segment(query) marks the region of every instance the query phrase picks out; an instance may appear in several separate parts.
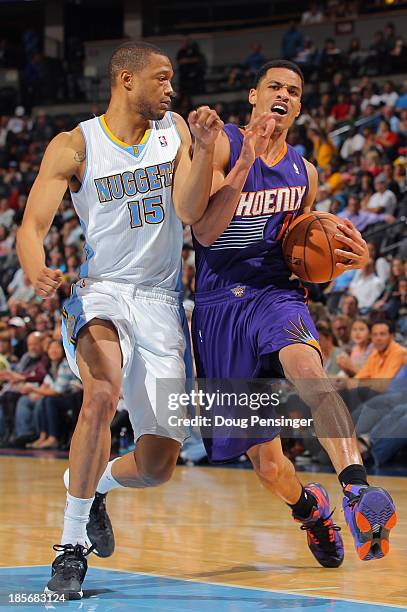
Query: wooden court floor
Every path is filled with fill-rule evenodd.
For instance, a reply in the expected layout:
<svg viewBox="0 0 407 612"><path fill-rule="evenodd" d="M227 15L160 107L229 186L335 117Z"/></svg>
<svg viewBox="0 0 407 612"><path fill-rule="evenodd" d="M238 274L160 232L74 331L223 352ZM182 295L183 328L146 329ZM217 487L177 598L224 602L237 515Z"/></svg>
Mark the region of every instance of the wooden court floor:
<svg viewBox="0 0 407 612"><path fill-rule="evenodd" d="M345 543L345 561L340 569L324 569L317 564L306 546L306 536L292 519L286 507L261 487L252 471L223 468L192 468L178 467L172 481L164 486L148 490L115 490L108 497L108 508L115 531L117 545L115 555L103 561L92 555L90 562L92 566L143 572L204 582L277 590L401 606L407 606L407 479L391 477L372 477L371 482L389 489L398 507L398 524L393 533L390 556L378 561L362 562L357 558L342 515L340 489L336 477L330 474L300 474L303 482L320 481L330 493L332 505L337 507L334 517L341 527ZM65 495L62 476L68 462L49 458L4 457L0 458L0 567L46 565L52 560L52 544L59 542Z"/></svg>

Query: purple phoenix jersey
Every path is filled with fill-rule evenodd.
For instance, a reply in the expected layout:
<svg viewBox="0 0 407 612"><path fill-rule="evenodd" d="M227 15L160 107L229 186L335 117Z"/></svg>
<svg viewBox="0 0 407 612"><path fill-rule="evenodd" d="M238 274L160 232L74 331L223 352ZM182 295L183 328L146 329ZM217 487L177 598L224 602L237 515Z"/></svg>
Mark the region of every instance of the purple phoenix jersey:
<svg viewBox="0 0 407 612"><path fill-rule="evenodd" d="M278 284L289 278L290 272L283 259L280 239L283 232L292 219L301 213L301 209L308 192L308 175L303 159L290 145L285 144L283 151L270 167L260 158L256 159L249 173L238 203L234 217L221 236L209 247L204 247L195 239L197 277L196 286L198 292L204 292L231 286L236 283L254 287L261 287ZM239 157L243 141L242 131L235 125L227 124L225 130L230 142L230 157L228 173Z"/></svg>
<svg viewBox="0 0 407 612"><path fill-rule="evenodd" d="M196 253L196 291L192 330L198 378L207 379L210 388L220 380L266 378L283 373L278 358L279 350L292 343L308 344L319 351L318 336L305 302L305 293L297 281L289 281L290 273L282 254L281 239L290 222L301 213L308 190L308 176L304 161L292 147L285 145L281 154L270 167L262 159L257 159L250 170L233 219L220 237L209 247L204 247L194 238ZM248 432L247 436L233 426L224 428L211 428L201 431L210 461L227 460L239 456L252 446L275 438L279 433L279 428L270 428L262 432ZM226 125L225 130L230 142L230 159L228 171L233 167L239 157L243 141L242 131L236 125ZM214 406L213 414L233 418L238 412L238 407ZM260 418L272 416L269 407L259 414Z"/></svg>

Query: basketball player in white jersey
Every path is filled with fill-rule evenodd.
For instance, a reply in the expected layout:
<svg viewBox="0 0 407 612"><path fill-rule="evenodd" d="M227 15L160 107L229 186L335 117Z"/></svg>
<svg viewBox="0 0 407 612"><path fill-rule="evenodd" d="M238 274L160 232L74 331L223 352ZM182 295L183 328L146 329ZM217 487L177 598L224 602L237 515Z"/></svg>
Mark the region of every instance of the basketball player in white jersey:
<svg viewBox="0 0 407 612"><path fill-rule="evenodd" d="M189 115L189 126L196 140L192 161L190 157L191 139L187 125L181 117L170 112L173 70L169 58L156 47L141 43L126 43L113 53L110 64L111 98L106 114L84 122L71 131L57 135L48 146L37 178L30 193L22 225L18 233L17 250L23 268L41 298L53 294L61 283L62 272L47 268L43 242L68 186L86 239L85 260L81 268L81 277L64 306L64 344L71 367L82 379L84 391L83 404L71 444L69 482L61 543L53 547L57 551L47 589L73 599L82 597L82 584L87 568L87 556L92 549L86 529L96 490L102 493L119 486L140 488L164 483L171 477L185 434L181 427L169 427L168 414L156 401L156 379L178 379L182 390L185 375L184 358L185 344L178 295L182 242L182 222L191 224L200 219L206 208L211 187L213 148L223 124L215 112L204 106ZM137 442L136 451L110 463L110 426L121 391L128 409ZM99 553L106 557L111 550Z"/></svg>

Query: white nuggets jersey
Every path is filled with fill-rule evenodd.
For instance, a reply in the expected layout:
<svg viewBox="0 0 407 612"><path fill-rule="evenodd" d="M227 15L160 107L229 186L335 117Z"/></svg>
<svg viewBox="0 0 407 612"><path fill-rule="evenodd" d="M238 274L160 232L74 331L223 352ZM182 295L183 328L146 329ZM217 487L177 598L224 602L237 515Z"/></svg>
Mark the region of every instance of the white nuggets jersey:
<svg viewBox="0 0 407 612"><path fill-rule="evenodd" d="M90 277L95 279L120 281L148 287L158 287L168 290L176 290L180 271L182 240L182 223L176 216L172 199L172 186L174 163L181 141L171 114L167 112L163 120L150 122L150 128L137 146L130 146L116 138L109 129L103 116L80 123L86 146L86 166L81 188L76 193L71 192L73 203L85 235L84 261L80 271L80 278Z"/></svg>

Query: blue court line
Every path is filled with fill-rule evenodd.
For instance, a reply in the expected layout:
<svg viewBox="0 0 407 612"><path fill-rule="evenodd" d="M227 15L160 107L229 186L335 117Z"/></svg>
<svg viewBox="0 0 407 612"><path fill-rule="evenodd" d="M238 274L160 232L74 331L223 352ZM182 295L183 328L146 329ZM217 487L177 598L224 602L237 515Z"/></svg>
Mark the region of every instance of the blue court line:
<svg viewBox="0 0 407 612"><path fill-rule="evenodd" d="M344 612L375 612L394 609L406 609L401 606L379 604L311 595L304 595L286 591L279 591L201 582L193 580L184 580L170 577L108 569L90 568L84 584L84 596L83 600L61 603L38 603L26 604L10 603L10 594L22 593L27 594L41 594L50 574L49 566L0 567L0 610L30 611L67 609L91 612L130 611L179 612L240 612L271 611Z"/></svg>

